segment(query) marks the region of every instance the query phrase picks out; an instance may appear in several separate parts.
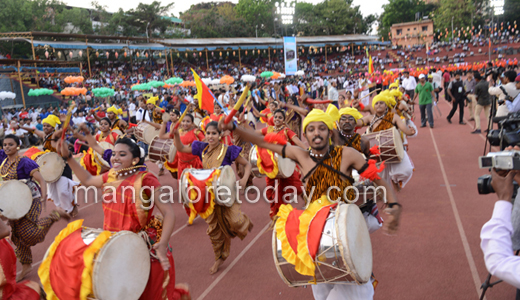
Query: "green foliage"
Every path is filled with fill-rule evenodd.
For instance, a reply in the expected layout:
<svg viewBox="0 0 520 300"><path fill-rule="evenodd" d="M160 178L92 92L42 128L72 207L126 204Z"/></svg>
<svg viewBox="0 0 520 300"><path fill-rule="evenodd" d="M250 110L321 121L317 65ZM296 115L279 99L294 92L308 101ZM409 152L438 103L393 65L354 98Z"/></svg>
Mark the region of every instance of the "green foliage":
<svg viewBox="0 0 520 300"><path fill-rule="evenodd" d="M383 5L384 11L379 18L379 26L378 30L379 36L384 37L387 41L390 29L393 24L415 21L415 15L417 12L421 12L423 16L430 16L431 14L437 7L433 4L427 4L421 0L390 0L388 4ZM449 0L453 2L458 0Z"/></svg>
<svg viewBox="0 0 520 300"><path fill-rule="evenodd" d="M218 3L212 2L207 2L194 5L191 6L189 10L181 14L181 19L187 24L191 31L191 37L198 38L232 37L241 37L250 36L251 32L251 28L249 28L244 19L238 15L235 5L229 2Z"/></svg>
<svg viewBox="0 0 520 300"><path fill-rule="evenodd" d="M132 9L126 12L127 18L126 23L136 28L140 32L148 32L149 37L155 36L154 31L157 30L162 34L163 34L171 23L170 21L161 17L165 15L170 11L173 6L173 2L168 4L164 6L161 6L161 2L155 1L150 4L140 3L139 4L136 9Z"/></svg>
<svg viewBox="0 0 520 300"><path fill-rule="evenodd" d="M473 14L475 12L475 8L474 4L472 0L440 0L440 4L438 8L435 12L433 17L435 26L435 28L442 30L446 28L451 29L452 19L453 21L453 28L456 30L464 27L470 26Z"/></svg>
<svg viewBox="0 0 520 300"><path fill-rule="evenodd" d="M513 28L514 26L514 21L517 21L517 24L520 23L520 1L518 0L505 0L504 7L504 13L503 17L504 19L504 24L507 24L508 21Z"/></svg>
<svg viewBox="0 0 520 300"><path fill-rule="evenodd" d="M269 0L240 0L236 6L236 10L239 16L244 19L245 25L249 31L248 36L255 36L255 30L258 25L258 36L270 36L274 33L275 1Z"/></svg>

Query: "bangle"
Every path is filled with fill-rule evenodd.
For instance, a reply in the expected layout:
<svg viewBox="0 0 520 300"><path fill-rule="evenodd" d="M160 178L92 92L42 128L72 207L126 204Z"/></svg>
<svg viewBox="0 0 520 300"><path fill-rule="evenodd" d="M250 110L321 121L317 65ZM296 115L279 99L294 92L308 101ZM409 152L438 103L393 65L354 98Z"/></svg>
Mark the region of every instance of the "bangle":
<svg viewBox="0 0 520 300"><path fill-rule="evenodd" d="M233 127L232 131L234 131L236 128L237 127L235 123L233 121Z"/></svg>
<svg viewBox="0 0 520 300"><path fill-rule="evenodd" d="M392 208L397 205L398 206L401 208L402 208L402 205L399 203L395 202L393 203L389 203L386 205L390 208Z"/></svg>
<svg viewBox="0 0 520 300"><path fill-rule="evenodd" d="M72 154L70 151L69 154L67 157L63 157L62 155L62 159L63 158L65 162L70 159L72 158Z"/></svg>

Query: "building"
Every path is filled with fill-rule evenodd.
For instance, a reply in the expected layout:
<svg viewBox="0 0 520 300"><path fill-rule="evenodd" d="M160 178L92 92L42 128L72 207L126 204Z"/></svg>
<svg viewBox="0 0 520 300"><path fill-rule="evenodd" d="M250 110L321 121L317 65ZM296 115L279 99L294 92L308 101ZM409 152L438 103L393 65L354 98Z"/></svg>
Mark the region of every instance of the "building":
<svg viewBox="0 0 520 300"><path fill-rule="evenodd" d="M434 36L433 21L428 19L419 21L402 23L395 24L391 26L392 45L397 46L409 46L430 44L433 42Z"/></svg>

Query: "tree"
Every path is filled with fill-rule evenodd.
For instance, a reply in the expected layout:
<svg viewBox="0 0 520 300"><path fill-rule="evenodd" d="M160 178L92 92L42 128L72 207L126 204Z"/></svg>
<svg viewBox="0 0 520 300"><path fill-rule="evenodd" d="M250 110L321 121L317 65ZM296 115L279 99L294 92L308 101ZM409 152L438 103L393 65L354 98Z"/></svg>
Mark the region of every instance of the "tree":
<svg viewBox="0 0 520 300"><path fill-rule="evenodd" d="M427 4L421 0L390 0L388 4L383 5L384 11L379 18L379 25L378 32L381 37L387 38L390 31L390 29L393 24L415 21L415 14L418 12L422 13L423 16L429 16L434 9L435 11L436 5L432 4Z"/></svg>
<svg viewBox="0 0 520 300"><path fill-rule="evenodd" d="M56 18L57 14L63 9L64 5L60 2L56 0L36 0L32 1L28 0L2 0L1 4L0 15L0 32L21 31L41 31L60 32L63 26L63 23L60 18Z"/></svg>
<svg viewBox="0 0 520 300"><path fill-rule="evenodd" d="M150 4L139 3L138 7L136 9L132 9L126 12L127 16L126 22L127 24L136 28L141 32L146 32L148 37L152 37L157 30L160 33L164 33L171 24L170 20L164 18L173 7L173 2L164 6L161 6L161 2L155 1Z"/></svg>
<svg viewBox="0 0 520 300"><path fill-rule="evenodd" d="M260 32L258 36L263 36L265 32L265 36L271 36L275 34L274 20L275 16L275 1L269 0L239 0L239 1L235 8L238 14L238 16L243 18L249 31L249 36L255 36L255 29L258 28Z"/></svg>
<svg viewBox="0 0 520 300"><path fill-rule="evenodd" d="M520 19L519 17L520 15L520 1L518 0L505 0L504 5L504 14L503 16L504 20L504 24L507 24L508 21L513 28L514 26L514 22Z"/></svg>
<svg viewBox="0 0 520 300"><path fill-rule="evenodd" d="M207 2L194 5L191 6L189 10L181 14L181 17L186 24L191 28L191 37L202 38L233 37L244 37L249 36L250 31L245 20L238 15L235 9L235 5L230 2L223 2L219 3L213 2Z"/></svg>
<svg viewBox="0 0 520 300"><path fill-rule="evenodd" d="M448 28L450 32L453 21L453 28L465 28L471 25L472 18L475 12L475 8L474 4L472 0L441 0L439 6L436 10L433 17L435 26L438 29L442 30Z"/></svg>

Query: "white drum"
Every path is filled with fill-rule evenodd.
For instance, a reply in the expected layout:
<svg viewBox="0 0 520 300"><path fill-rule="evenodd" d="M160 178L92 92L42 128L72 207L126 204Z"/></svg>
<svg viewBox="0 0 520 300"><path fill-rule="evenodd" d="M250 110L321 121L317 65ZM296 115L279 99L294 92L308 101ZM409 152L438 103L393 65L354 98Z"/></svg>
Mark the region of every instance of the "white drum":
<svg viewBox="0 0 520 300"><path fill-rule="evenodd" d="M21 218L25 216L29 211L32 205L33 199L32 193L30 188L26 184L21 181L15 180L9 180L1 183L0 188L0 214L8 219L12 220L16 220Z"/></svg>
<svg viewBox="0 0 520 300"><path fill-rule="evenodd" d="M61 156L54 152L48 152L41 155L36 158L36 162L39 166L39 170L44 180L48 183L53 183L59 180L63 173L65 166L65 162Z"/></svg>
<svg viewBox="0 0 520 300"><path fill-rule="evenodd" d="M163 113L162 114L162 120L165 124L166 123L171 120L169 119L171 118L169 113L165 112Z"/></svg>
<svg viewBox="0 0 520 300"><path fill-rule="evenodd" d="M111 131L118 134L118 136L123 136L124 135L122 131L118 129L114 129Z"/></svg>
<svg viewBox="0 0 520 300"><path fill-rule="evenodd" d="M285 260L282 255L282 246L280 241L277 237L276 226L273 232L272 244L275 264L278 272L284 282L292 287L309 285L311 282L335 284L364 284L370 280L372 272L372 248L368 229L363 215L357 205L340 203L336 208L331 210L323 228L320 243L314 260L315 268L315 277L302 275L296 271L294 266Z"/></svg>
<svg viewBox="0 0 520 300"><path fill-rule="evenodd" d="M197 180L206 182L212 180L211 186L215 192L215 203L223 206L230 207L235 203L237 195L236 186L236 177L232 167L228 166L217 168L221 170L220 176L216 176L213 178L209 178L215 169L185 169L180 178L180 184L179 188L183 202L186 206L191 201L188 196L188 189L190 186L188 179L188 174L196 178ZM199 201L205 201L206 191L200 191L204 194ZM227 189L218 189L218 187L227 187L231 193L227 193Z"/></svg>
<svg viewBox="0 0 520 300"><path fill-rule="evenodd" d="M296 163L292 160L288 158L283 158L275 152L274 157L277 161L278 167L278 175L274 178L288 178L293 175L296 167ZM257 165L258 157L257 150L257 146L255 146L250 149L249 159L252 166L252 170L251 171L254 176L258 178L262 177L266 177L266 175L261 173L260 172Z"/></svg>
<svg viewBox="0 0 520 300"><path fill-rule="evenodd" d="M154 137L158 136L159 132L155 127L149 124L145 123L139 123L134 132L135 135L138 140L143 142L147 144L151 143Z"/></svg>

